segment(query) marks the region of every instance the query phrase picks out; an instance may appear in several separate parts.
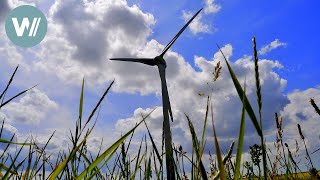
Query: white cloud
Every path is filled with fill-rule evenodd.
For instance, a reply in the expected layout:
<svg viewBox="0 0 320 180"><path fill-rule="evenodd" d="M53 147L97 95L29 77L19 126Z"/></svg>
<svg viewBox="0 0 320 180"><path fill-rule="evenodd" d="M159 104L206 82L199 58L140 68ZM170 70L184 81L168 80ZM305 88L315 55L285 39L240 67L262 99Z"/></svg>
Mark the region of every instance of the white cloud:
<svg viewBox="0 0 320 180"><path fill-rule="evenodd" d="M314 98L317 104L319 105L320 99L320 88L311 88L301 91L302 90L297 90L287 95L290 101L290 103L284 109L281 113L284 119L284 124L287 128L288 138L299 137L297 129L297 124L300 123L304 133L306 138L311 139L311 142L315 142L319 141L320 135L315 127L320 126L320 120L319 122L320 117L315 111L313 107L311 106L310 102L310 98ZM318 143L314 143L315 146Z"/></svg>
<svg viewBox="0 0 320 180"><path fill-rule="evenodd" d="M0 46L0 57L6 58L11 60L7 62L12 66L15 66L19 64L25 64L25 63L21 54L20 54L15 46L9 45L9 43L5 43L1 48ZM4 33L3 35L5 36Z"/></svg>
<svg viewBox="0 0 320 180"><path fill-rule="evenodd" d="M189 25L189 27L191 31L193 34L204 33L209 33L211 32L210 28L211 29L209 25L202 22L202 14L199 14ZM185 23L189 21L189 19L191 19L194 14L195 13L183 11L183 13L182 18L183 18Z"/></svg>
<svg viewBox="0 0 320 180"><path fill-rule="evenodd" d="M74 3L74 0L70 0L68 1L56 1L50 10L50 17L56 23L61 26L61 33L65 35L70 45L75 49L71 57L72 58L90 65L105 62L108 56L105 56L120 50L124 50L124 52L120 51L119 53L127 55L131 55L132 51L130 49L136 50L137 45L141 47L145 42L145 40L151 33L150 25L154 24L154 17L150 14L144 13L135 5L128 7L127 2L122 0L113 2L100 0L93 2ZM77 19L81 19L81 21L77 21Z"/></svg>
<svg viewBox="0 0 320 180"><path fill-rule="evenodd" d="M314 98L317 104L319 105L320 99L320 88L310 88L305 90L297 90L288 94L287 96L290 102L280 113L283 119L283 136L285 140L291 148L296 146L295 144L297 140L300 149L297 155L297 161L301 161L303 165L303 163L308 163L305 157L306 157L305 150L302 139L301 139L298 131L297 124L301 125L302 132L305 138L306 144L308 149L310 153L320 148L319 146L320 138L320 134L318 130L320 123L320 116L316 113L314 109L310 103L310 98ZM313 163L319 162L319 153L310 154ZM308 166L301 166L306 169L304 170L308 170Z"/></svg>
<svg viewBox="0 0 320 180"><path fill-rule="evenodd" d="M37 55L39 60L33 62L34 69L41 72L54 74L65 83L72 84L79 84L83 76L85 76L89 86L105 84L106 81L111 81L116 77L117 81L115 89L121 89L116 86L128 86L127 92L136 92L138 85L143 85L142 89L146 88L145 93L150 93L149 86L143 83L145 78L150 79L155 76L150 77L141 75L155 71L156 69L133 63L126 63L112 62L108 60L111 57L155 56L158 54L152 54L149 52L142 54L142 50L147 42L147 38L152 32L151 27L155 21L152 15L147 13L143 13L137 6L128 6L125 1L117 1L113 2L105 1L93 1L82 3L73 3L73 1L56 1L54 5L50 8L49 18L49 30L46 38L41 44L40 51ZM128 81L132 86L119 83L119 81L126 78L129 80L133 79L133 82ZM135 77L130 73L135 71ZM153 45L151 41L148 45ZM82 19L77 21L74 19Z"/></svg>
<svg viewBox="0 0 320 180"><path fill-rule="evenodd" d="M204 11L206 14L217 13L219 10L220 12L221 6L215 3L214 0L205 0L205 4Z"/></svg>
<svg viewBox="0 0 320 180"><path fill-rule="evenodd" d="M17 102L11 102L3 107L2 108L1 110L5 115L9 121L10 122L32 124L38 124L47 114L48 116L47 112L51 111L57 108L58 106L55 102L50 99L49 98L45 93L35 88L26 93L26 95L20 98L21 99Z"/></svg>
<svg viewBox="0 0 320 180"><path fill-rule="evenodd" d="M280 47L284 47L288 44L284 42L282 42L278 39L275 39L275 40L271 42L267 45L266 45L259 50L259 54L263 55L270 52L271 51Z"/></svg>
<svg viewBox="0 0 320 180"><path fill-rule="evenodd" d="M221 8L221 6L215 3L214 0L204 0L205 4L204 11L199 14L198 15L189 25L189 28L194 35L198 34L199 33L211 33L215 31L216 29L211 25L204 22L204 17L209 15L211 14L215 14L219 12ZM189 11L183 11L182 13L182 17L185 23L189 21L194 14L193 12Z"/></svg>

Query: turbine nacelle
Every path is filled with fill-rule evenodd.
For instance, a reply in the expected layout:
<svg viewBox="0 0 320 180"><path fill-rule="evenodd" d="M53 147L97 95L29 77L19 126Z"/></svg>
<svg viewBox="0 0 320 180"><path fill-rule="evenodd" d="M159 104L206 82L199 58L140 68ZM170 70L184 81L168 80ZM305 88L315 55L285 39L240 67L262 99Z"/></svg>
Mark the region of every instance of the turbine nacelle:
<svg viewBox="0 0 320 180"><path fill-rule="evenodd" d="M161 56L156 56L154 59L155 66L156 65L164 65L166 69L167 65L166 62L162 56L160 55Z"/></svg>

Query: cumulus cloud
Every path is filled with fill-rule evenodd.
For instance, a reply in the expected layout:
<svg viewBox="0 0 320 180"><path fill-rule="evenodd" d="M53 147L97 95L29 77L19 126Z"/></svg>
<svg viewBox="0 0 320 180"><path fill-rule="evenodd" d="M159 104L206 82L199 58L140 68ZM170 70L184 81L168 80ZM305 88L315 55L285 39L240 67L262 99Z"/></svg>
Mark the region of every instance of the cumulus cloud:
<svg viewBox="0 0 320 180"><path fill-rule="evenodd" d="M204 11L206 14L217 13L219 10L220 12L221 6L215 3L214 0L205 0L205 4Z"/></svg>
<svg viewBox="0 0 320 180"><path fill-rule="evenodd" d="M299 134L297 124L301 125L302 132L305 138L305 142L310 153L318 149L319 149L320 134L317 127L319 127L320 123L320 117L315 111L309 102L310 98L314 98L316 102L320 101L320 88L310 88L305 90L296 90L292 92L287 94L287 97L290 102L286 105L282 111L278 111L283 120L283 139L289 146L294 155L295 160L301 165L300 168L302 167L302 170L308 170L309 167L307 165L310 162L306 159L305 148L303 142ZM314 162L318 161L319 154L315 153L310 155ZM268 147L275 152L275 147L270 141ZM275 143L275 133L276 125L274 125L274 135L271 139ZM304 163L306 166L303 166Z"/></svg>
<svg viewBox="0 0 320 180"><path fill-rule="evenodd" d="M46 113L50 111L57 108L58 106L55 102L50 99L49 98L45 93L37 89L32 89L24 96L17 102L11 102L2 108L1 110L5 115L10 122L16 122L30 124L37 124L48 114Z"/></svg>
<svg viewBox="0 0 320 180"><path fill-rule="evenodd" d="M202 12L190 23L189 28L191 32L195 35L199 33L211 33L215 31L215 28L208 24L204 22L203 23L204 16L208 16L210 14L214 14L220 11L221 7L221 6L215 3L214 0L205 0L205 6L203 12L202 14ZM183 11L182 13L182 17L185 23L194 15L194 13L190 11Z"/></svg>
<svg viewBox="0 0 320 180"><path fill-rule="evenodd" d="M16 47L8 44L9 43L5 43L4 45L0 47L0 57L8 59L10 59L10 61L6 62L12 66L16 66L18 64L24 64L25 66L25 63L22 56L18 51Z"/></svg>
<svg viewBox="0 0 320 180"><path fill-rule="evenodd" d="M116 50L120 50L120 52L114 53L118 55L132 55L131 49L138 43L140 47L145 43L145 39L152 33L150 27L154 22L153 15L144 13L135 5L129 7L125 1L99 1L93 2L87 1L76 3L78 1L70 0L68 1L56 1L50 10L50 17L56 23L60 24L62 33L66 34L66 38L74 49L74 51L71 58L75 59L89 65L105 62L110 54ZM131 42L126 44L125 42Z"/></svg>
<svg viewBox="0 0 320 180"><path fill-rule="evenodd" d="M310 103L310 98L314 98L316 102L320 102L320 88L310 88L302 91L301 90L297 90L287 95L291 103L284 108L284 110L280 112L284 119L283 121L286 128L284 131L288 133L288 138L294 137L298 139L299 135L297 132L297 124L300 123L306 138L310 140L309 146L313 146L319 143L311 143L312 142L319 142L320 134L315 127L320 126L320 116L316 113L314 109Z"/></svg>
<svg viewBox="0 0 320 180"><path fill-rule="evenodd" d="M271 42L267 45L266 45L259 50L259 54L263 55L269 53L271 51L280 47L284 47L288 44L284 42L282 42L278 39L275 39L275 40Z"/></svg>
<svg viewBox="0 0 320 180"><path fill-rule="evenodd" d="M190 23L189 27L191 31L193 34L204 33L209 33L211 32L210 27L209 25L202 22L202 14L200 14ZM183 12L182 18L184 19L185 23L189 21L192 17L194 14L193 12L187 11L188 12L184 11Z"/></svg>
<svg viewBox="0 0 320 180"><path fill-rule="evenodd" d="M83 76L85 76L89 85L100 85L117 78L115 89L120 91L125 86L130 87L125 91L133 93L137 91L138 86L143 89L142 93L149 93L153 91L152 84L147 86L144 82L156 77L156 69L133 63L126 63L112 62L107 59L114 57L130 57L145 56L152 57L157 55L160 50L154 50L158 44L146 41L148 37L152 32L151 27L155 22L153 15L143 12L135 5L129 6L126 1L85 1L81 2L69 0L70 1L56 1L50 9L48 18L49 22L48 34L45 39L41 44L40 49L37 54L37 60L33 61L33 69L41 72L54 74L61 80L70 84L79 84ZM127 79L125 83L121 83L123 79ZM134 71L135 76L131 76Z"/></svg>

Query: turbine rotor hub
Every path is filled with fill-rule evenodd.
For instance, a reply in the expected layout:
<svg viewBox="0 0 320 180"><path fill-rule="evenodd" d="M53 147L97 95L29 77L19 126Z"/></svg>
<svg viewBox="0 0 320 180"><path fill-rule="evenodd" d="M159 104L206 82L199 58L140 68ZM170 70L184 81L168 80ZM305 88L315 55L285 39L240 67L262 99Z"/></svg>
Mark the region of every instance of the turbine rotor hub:
<svg viewBox="0 0 320 180"><path fill-rule="evenodd" d="M162 56L157 56L157 58L156 56L154 60L156 65L162 64L162 66L163 64L166 68L167 66L166 62Z"/></svg>

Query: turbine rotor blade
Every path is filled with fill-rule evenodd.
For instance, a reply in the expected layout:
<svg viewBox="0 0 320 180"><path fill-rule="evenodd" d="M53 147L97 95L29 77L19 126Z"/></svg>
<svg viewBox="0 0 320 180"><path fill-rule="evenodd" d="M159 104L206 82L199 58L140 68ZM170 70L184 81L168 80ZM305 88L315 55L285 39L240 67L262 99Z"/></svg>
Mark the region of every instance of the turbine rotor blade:
<svg viewBox="0 0 320 180"><path fill-rule="evenodd" d="M110 60L117 61L124 61L133 62L137 62L152 66L156 65L156 63L155 63L153 58L110 58Z"/></svg>
<svg viewBox="0 0 320 180"><path fill-rule="evenodd" d="M163 107L167 112L165 113L169 113L172 123L173 121L173 117L169 95L166 82L165 73L165 66L163 65L158 65L159 71L161 82L162 93L163 103Z"/></svg>
<svg viewBox="0 0 320 180"><path fill-rule="evenodd" d="M176 35L169 43L164 49L161 54L162 55L159 55L163 57L165 54L173 44L176 40L188 26L193 20L200 12L202 9L202 8L184 25L184 26Z"/></svg>

